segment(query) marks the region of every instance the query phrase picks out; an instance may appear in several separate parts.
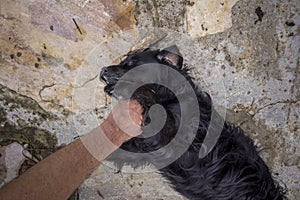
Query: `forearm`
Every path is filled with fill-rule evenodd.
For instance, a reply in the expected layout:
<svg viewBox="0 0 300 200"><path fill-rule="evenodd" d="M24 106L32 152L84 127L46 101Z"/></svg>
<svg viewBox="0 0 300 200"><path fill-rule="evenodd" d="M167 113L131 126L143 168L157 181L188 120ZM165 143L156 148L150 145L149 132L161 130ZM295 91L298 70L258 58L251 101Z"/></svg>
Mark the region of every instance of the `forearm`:
<svg viewBox="0 0 300 200"><path fill-rule="evenodd" d="M27 199L36 200L41 199L45 200L56 199L67 199L72 192L78 187L80 183L99 163L99 161L92 157L79 139L64 148L46 158L31 168L22 175L5 186L0 191L0 199L12 200L21 199Z"/></svg>
<svg viewBox="0 0 300 200"><path fill-rule="evenodd" d="M0 191L0 199L11 200L20 199L41 200L59 199L66 200L72 193L80 184L92 171L99 163L120 146L122 143L131 138L118 127L111 115L100 126L89 133L46 158L31 168L22 175L5 186ZM133 134L137 135L141 132L137 128Z"/></svg>

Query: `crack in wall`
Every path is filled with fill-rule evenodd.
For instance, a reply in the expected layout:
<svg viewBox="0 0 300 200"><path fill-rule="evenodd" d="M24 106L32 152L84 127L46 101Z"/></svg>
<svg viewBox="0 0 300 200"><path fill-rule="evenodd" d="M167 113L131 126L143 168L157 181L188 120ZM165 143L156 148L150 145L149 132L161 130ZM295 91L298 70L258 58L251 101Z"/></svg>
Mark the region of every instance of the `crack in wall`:
<svg viewBox="0 0 300 200"><path fill-rule="evenodd" d="M93 77L87 80L80 86L71 86L69 87L76 88L83 88L84 87L89 83L95 80L99 75L98 74Z"/></svg>
<svg viewBox="0 0 300 200"><path fill-rule="evenodd" d="M273 102L269 104L263 106L257 109L255 114L253 115L255 115L262 110L268 107L273 106L279 104L291 104L289 105L297 103L299 100L283 100L285 101L281 101Z"/></svg>
<svg viewBox="0 0 300 200"><path fill-rule="evenodd" d="M48 85L44 85L39 91L38 93L41 100L43 100L42 93L45 89L50 88L56 85L55 83Z"/></svg>

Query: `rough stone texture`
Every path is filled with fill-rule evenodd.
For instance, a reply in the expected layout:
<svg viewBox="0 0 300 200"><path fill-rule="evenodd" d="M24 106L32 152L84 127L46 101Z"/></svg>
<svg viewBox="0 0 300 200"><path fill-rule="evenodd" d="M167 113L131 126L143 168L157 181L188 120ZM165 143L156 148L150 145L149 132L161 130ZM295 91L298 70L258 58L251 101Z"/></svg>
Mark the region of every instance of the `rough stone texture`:
<svg viewBox="0 0 300 200"><path fill-rule="evenodd" d="M295 0L288 1L280 0L269 1L249 0L240 0L233 7L231 11L232 26L221 32L194 39L182 34L188 32L188 16L199 19L201 13L192 13L189 9L194 6L201 6L199 1L193 5L193 1L144 0L135 2L136 6L130 1L114 1L78 0L67 3L59 1L2 1L0 9L0 131L1 146L10 141L17 141L22 144L29 143L22 136L21 130L26 130L26 136L32 135L33 145L42 146L53 151L56 144L70 143L77 135L86 133L101 122L110 108L103 92L103 84L99 82L97 76L101 67L115 62L142 38L136 31L123 31L134 26L136 17L138 27L156 27L170 34L155 47L163 47L175 43L180 49L185 58L185 63L193 68L192 74L203 89L211 93L218 109L228 120L241 126L254 140L259 149L263 150L262 155L272 170L275 178L286 183L289 199L300 199L300 140L299 113L300 85L299 46L300 42L299 19L299 2ZM169 187L158 173L135 174L119 173L102 164L79 188L80 199L128 199L183 199ZM221 8L217 7L209 15L220 13ZM198 29L202 31L201 22L195 21L194 26L198 24ZM72 18L76 21L82 34L78 30ZM223 1L226 5L235 1ZM44 152L34 152L38 155ZM230 24L226 19L225 23Z"/></svg>
<svg viewBox="0 0 300 200"><path fill-rule="evenodd" d="M202 37L206 35L221 32L231 27L232 23L231 16L231 9L235 4L238 0L218 1L220 0L200 0L196 1L189 1L189 5L187 7L187 29L189 34L193 37Z"/></svg>
<svg viewBox="0 0 300 200"><path fill-rule="evenodd" d="M186 7L187 1L183 0L158 0L160 1L154 0L135 0L136 4L136 10L138 21L137 25L140 27L150 27L165 28L170 29L173 31L186 32Z"/></svg>
<svg viewBox="0 0 300 200"><path fill-rule="evenodd" d="M90 82L94 80L99 72L99 66L89 66L90 63L84 62L96 44L100 44L112 36L112 32L134 27L135 23L133 12L134 5L132 2L114 1L82 1L58 2L53 0L46 3L39 1L1 1L1 19L0 23L1 31L1 52L0 83L22 94L32 98L38 102L43 108L52 112L61 112L60 106L72 111L72 106L77 106L72 104L72 91L76 88L83 88ZM107 46L103 51L103 54L111 53Z"/></svg>
<svg viewBox="0 0 300 200"><path fill-rule="evenodd" d="M30 153L29 152L24 150L23 146L16 142L15 142L0 148L0 155L1 153L0 162L0 178L1 182L0 183L0 187L4 185L12 180L18 176L19 172L20 169L23 163L26 159L26 157L22 154L24 154L29 157L31 157Z"/></svg>
<svg viewBox="0 0 300 200"><path fill-rule="evenodd" d="M82 185L79 190L80 195L80 199L102 199L98 197L102 197L104 199L123 200L156 199L174 199L183 200L185 199L171 189L166 182L167 181L158 174L154 172L150 173L118 173L105 165L101 165L98 169L94 171L90 178L85 181Z"/></svg>

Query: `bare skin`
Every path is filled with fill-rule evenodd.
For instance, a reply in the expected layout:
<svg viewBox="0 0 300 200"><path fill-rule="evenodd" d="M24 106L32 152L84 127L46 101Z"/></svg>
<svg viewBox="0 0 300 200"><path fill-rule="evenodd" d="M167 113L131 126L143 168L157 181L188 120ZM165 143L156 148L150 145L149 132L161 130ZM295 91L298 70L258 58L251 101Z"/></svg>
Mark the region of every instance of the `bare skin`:
<svg viewBox="0 0 300 200"><path fill-rule="evenodd" d="M100 163L104 159L115 150L123 143L129 139L141 133L142 115L143 108L134 100L127 101L122 99L114 108L105 121L98 127L86 135L49 156L31 168L19 177L0 189L0 199L11 200L26 200L48 200L59 199L63 200L67 199L80 184Z"/></svg>

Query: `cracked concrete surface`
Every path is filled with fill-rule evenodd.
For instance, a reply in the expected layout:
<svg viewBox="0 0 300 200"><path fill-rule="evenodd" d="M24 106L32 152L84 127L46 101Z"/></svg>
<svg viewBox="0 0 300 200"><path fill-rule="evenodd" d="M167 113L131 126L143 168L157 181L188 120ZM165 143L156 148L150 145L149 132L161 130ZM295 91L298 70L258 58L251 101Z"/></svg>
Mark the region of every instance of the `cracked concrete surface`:
<svg viewBox="0 0 300 200"><path fill-rule="evenodd" d="M0 119L1 145L7 145L8 142L17 141L22 144L27 143L20 135L32 136L38 144L54 150L54 146L71 142L77 136L85 133L101 123L109 109L103 91L103 86L97 78L100 68L88 58L97 55L97 62L103 66L111 64L121 55L129 51L130 47L118 32L134 26L148 28L155 27L170 31L169 36L156 46L163 47L175 43L182 52L186 64L192 67L192 74L201 86L212 95L218 109L226 112L226 119L242 127L254 140L264 159L272 170L275 178L285 183L289 199L295 200L300 198L300 129L299 125L300 105L300 75L299 46L300 42L299 15L300 3L295 0L288 1L278 0L271 1L249 0L238 0L231 9L232 27L228 26L217 33L205 32L204 22L196 21L202 19L195 13L191 13L189 9L194 6L193 1L182 0L178 1L157 0L127 1L116 0L112 1L76 0L71 3L52 1L45 3L38 1L16 1L1 1L0 20ZM184 199L170 188L164 179L157 173L136 174L118 173L102 164L79 188L79 199ZM188 15L196 19L193 25L200 29L199 35L190 33ZM134 30L130 41L139 41ZM82 33L81 35L72 20L74 17ZM96 44L101 44L95 52L90 53ZM220 12L217 7L209 12ZM36 152L36 155L43 153L46 157L46 152ZM201 37L191 38L188 34ZM43 134L43 140L37 136ZM19 130L27 130L26 134Z"/></svg>

